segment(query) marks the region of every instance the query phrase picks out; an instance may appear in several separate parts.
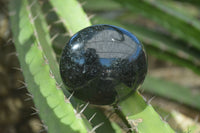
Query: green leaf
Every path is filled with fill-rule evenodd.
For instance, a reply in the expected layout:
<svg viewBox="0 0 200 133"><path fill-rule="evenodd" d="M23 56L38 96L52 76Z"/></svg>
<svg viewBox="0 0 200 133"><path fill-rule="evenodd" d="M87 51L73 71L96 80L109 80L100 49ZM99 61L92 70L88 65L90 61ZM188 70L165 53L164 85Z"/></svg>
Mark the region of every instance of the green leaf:
<svg viewBox="0 0 200 133"><path fill-rule="evenodd" d="M97 11L95 12L100 11L109 11L116 10L121 8L119 3L109 0L101 0L97 1L91 0L87 0L84 2L86 2L83 6L84 9L91 11Z"/></svg>
<svg viewBox="0 0 200 133"><path fill-rule="evenodd" d="M192 61L185 59L181 58L174 54L167 51L161 50L160 49L153 46L147 45L145 45L147 52L152 55L158 58L159 59L160 59L173 62L174 63L179 65L184 66L191 69L194 72L199 75L200 75L200 66L198 64L194 64Z"/></svg>
<svg viewBox="0 0 200 133"><path fill-rule="evenodd" d="M68 131L72 133L79 132L86 133L87 131L82 120L76 115L72 106L69 102L67 103L65 102L65 98L55 78L59 80L58 70L57 63L53 57L53 53L49 39L48 31L39 7L37 1L31 0L32 1L22 0L16 0L10 2L10 11L15 14L11 16L11 27L17 52L18 52L20 64L28 87L28 89L33 96L35 105L39 111L41 117L48 129L48 132L53 133L57 132L62 133ZM53 67L53 62L54 64L55 67Z"/></svg>
<svg viewBox="0 0 200 133"><path fill-rule="evenodd" d="M200 6L200 1L198 0L175 0L178 1L188 3L195 5Z"/></svg>
<svg viewBox="0 0 200 133"><path fill-rule="evenodd" d="M101 126L95 130L96 133L100 133L104 132L115 133L115 131L112 127L111 122L109 120L101 110L97 108L91 107L90 108L85 110L84 113L84 115L89 119L87 120L91 119L91 116L92 118L94 114L94 117L90 122L93 127L98 126L100 124Z"/></svg>
<svg viewBox="0 0 200 133"><path fill-rule="evenodd" d="M200 25L198 21L195 21L195 23L193 23L195 19L189 20L191 19L186 19L186 18L183 13L182 15L180 12L173 12L173 8L172 10L170 7L160 4L159 1L141 0L133 0L135 1L129 0L125 0L127 1L121 0L114 0L116 1L123 5L126 8L135 13L141 14L142 15L152 20L153 20L167 29L171 34L184 40L191 44L193 46L200 50L200 43L199 45L200 40L199 36L200 32L199 25Z"/></svg>
<svg viewBox="0 0 200 133"><path fill-rule="evenodd" d="M64 26L67 28L71 36L72 35L79 31L79 30L91 25L91 24L89 20L81 7L81 5L75 0L50 0L51 3L57 13L62 21L63 21Z"/></svg>
<svg viewBox="0 0 200 133"><path fill-rule="evenodd" d="M153 108L152 106L144 102L144 100L141 95L137 92L135 92L134 95L131 96L126 99L120 103L120 106L122 111L127 117L127 119L131 125L133 129L140 133L175 133L168 124L161 119L161 118Z"/></svg>
<svg viewBox="0 0 200 133"><path fill-rule="evenodd" d="M112 126L114 129L116 133L122 133L122 129L118 126L120 125L118 125L114 122L110 123L112 124Z"/></svg>
<svg viewBox="0 0 200 133"><path fill-rule="evenodd" d="M153 93L153 94L168 98L179 102L187 105L191 106L200 110L200 93L192 93L192 92L190 88L184 87L175 83L174 83L157 78L153 77L147 76L145 81L142 87L144 88L146 92Z"/></svg>

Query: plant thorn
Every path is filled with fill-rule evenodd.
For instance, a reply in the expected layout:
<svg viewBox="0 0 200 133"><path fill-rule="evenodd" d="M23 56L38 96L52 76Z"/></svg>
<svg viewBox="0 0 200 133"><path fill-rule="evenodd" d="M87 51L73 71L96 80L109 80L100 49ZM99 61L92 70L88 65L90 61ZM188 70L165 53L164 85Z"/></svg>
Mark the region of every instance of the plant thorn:
<svg viewBox="0 0 200 133"><path fill-rule="evenodd" d="M95 130L104 124L104 122L103 122L99 124L94 127L93 128L90 132L89 130L89 133L95 133Z"/></svg>

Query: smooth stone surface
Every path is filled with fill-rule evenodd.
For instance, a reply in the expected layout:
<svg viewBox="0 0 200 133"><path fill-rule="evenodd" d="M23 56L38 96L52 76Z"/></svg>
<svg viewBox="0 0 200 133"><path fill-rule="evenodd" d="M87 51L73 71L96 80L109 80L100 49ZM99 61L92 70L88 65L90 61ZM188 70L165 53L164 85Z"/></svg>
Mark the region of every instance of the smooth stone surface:
<svg viewBox="0 0 200 133"><path fill-rule="evenodd" d="M147 71L147 61L145 53L142 45L134 35L126 30L119 27L114 26L110 25L93 25L95 26L88 27L80 31L73 36L71 38L63 50L60 62L60 71L62 79L65 85L70 88L69 92L74 92L74 96L84 101L91 103L91 104L106 105L115 103L125 98L131 94L141 85L145 78Z"/></svg>

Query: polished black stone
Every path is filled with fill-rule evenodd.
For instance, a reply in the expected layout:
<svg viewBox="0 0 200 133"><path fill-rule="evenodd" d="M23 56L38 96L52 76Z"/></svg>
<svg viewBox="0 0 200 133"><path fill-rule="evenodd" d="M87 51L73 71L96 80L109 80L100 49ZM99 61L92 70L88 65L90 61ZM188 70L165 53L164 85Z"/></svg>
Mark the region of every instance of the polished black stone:
<svg viewBox="0 0 200 133"><path fill-rule="evenodd" d="M126 30L119 27L114 26L110 25L93 25L95 26L88 27L80 31L73 36L71 38L63 50L60 62L60 71L62 79L67 88L70 88L69 92L74 92L74 96L82 100L87 101L92 104L104 105L111 104L115 103L125 98L134 92L142 83L144 79L147 72L147 61L146 57L145 52L142 45L135 36Z"/></svg>

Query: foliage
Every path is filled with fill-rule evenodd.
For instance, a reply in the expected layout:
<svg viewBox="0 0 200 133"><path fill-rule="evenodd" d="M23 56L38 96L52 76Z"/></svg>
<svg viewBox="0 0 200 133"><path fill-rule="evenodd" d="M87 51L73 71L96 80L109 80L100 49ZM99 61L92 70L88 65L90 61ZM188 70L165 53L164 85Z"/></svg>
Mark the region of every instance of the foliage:
<svg viewBox="0 0 200 133"><path fill-rule="evenodd" d="M88 13L96 13L98 14L90 21L80 4L75 0L65 0L55 1L57 0L42 1L43 5L36 0L10 0L11 23L11 27L16 48L19 55L19 60L29 92L31 93L36 107L39 111L40 116L44 123L45 127L49 133L82 132L107 132L111 133L125 131L129 132L150 133L158 133L162 132L171 133L175 132L159 115L149 103L150 102L144 100L140 93L136 92L127 99L119 103L119 107L117 106L113 108L116 113L126 127L122 127L119 123L109 120L102 110L97 107L87 105L87 103L83 103L71 95L63 85L59 73L58 62L60 53L68 38L81 29L91 25L91 21L94 24L102 23L111 24L122 27L129 30L137 36L145 46L147 53L157 58L165 61L169 61L187 68L200 76L200 40L199 36L200 32L200 23L194 13L190 12L186 12L180 8L176 8L176 6L180 7L180 3L172 1L165 2L160 0L106 0L96 1L90 0L86 0L86 4L83 6ZM199 95L194 96L191 92L189 88L150 76L148 76L143 86L146 92L152 93L178 101L198 109L200 109L199 102L200 102ZM134 22L136 20L140 21L144 20L153 25L151 26ZM110 16L101 15L101 12L109 12L114 10L114 14ZM55 34L56 32L63 33L61 34ZM95 115L92 121L90 118ZM194 4L191 0L189 4ZM64 33L68 30L68 34Z"/></svg>

